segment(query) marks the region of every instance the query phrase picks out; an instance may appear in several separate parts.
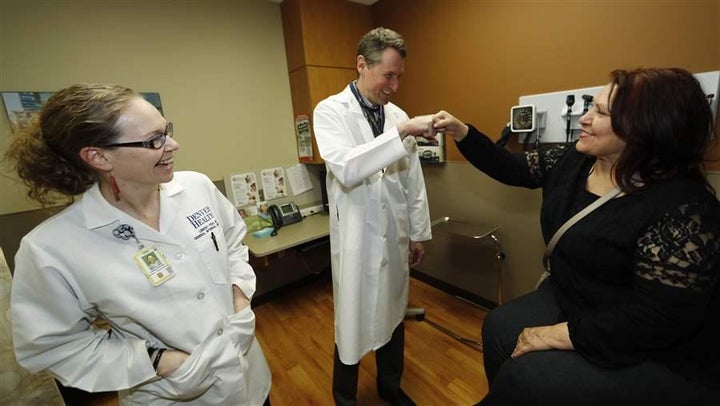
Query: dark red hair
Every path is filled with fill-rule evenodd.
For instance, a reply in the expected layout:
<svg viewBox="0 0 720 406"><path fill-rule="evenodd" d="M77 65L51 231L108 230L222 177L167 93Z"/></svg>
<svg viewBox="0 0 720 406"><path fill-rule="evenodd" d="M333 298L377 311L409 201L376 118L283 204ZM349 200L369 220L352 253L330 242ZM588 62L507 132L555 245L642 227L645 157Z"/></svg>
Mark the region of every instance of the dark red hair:
<svg viewBox="0 0 720 406"><path fill-rule="evenodd" d="M616 70L611 73L613 86L608 101L613 131L627 144L616 164L615 173L620 186L625 192L670 178L679 174L700 179L707 184L703 171L703 157L713 138L714 130L713 118L705 93L696 78L686 70L677 68L653 69Z"/></svg>

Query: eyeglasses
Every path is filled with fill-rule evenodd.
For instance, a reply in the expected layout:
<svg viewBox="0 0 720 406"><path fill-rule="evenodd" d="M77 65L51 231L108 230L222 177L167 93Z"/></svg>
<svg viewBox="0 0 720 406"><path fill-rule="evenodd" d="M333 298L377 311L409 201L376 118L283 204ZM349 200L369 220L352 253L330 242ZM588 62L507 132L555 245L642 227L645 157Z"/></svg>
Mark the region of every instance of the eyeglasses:
<svg viewBox="0 0 720 406"><path fill-rule="evenodd" d="M173 138L173 124L170 122L168 122L164 131L144 141L131 142L121 143L117 143L109 144L102 146L103 148L118 147L138 147L152 149L159 149L163 147L167 141L167 137Z"/></svg>

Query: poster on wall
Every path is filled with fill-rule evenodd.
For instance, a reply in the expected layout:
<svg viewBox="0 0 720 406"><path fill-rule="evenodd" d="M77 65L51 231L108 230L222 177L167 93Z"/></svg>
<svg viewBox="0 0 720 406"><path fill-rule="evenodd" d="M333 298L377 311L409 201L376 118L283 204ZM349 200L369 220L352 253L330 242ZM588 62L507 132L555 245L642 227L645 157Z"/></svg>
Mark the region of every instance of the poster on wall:
<svg viewBox="0 0 720 406"><path fill-rule="evenodd" d="M236 208L241 206L254 205L259 201L258 185L254 171L246 173L241 173L230 175L230 183L229 198Z"/></svg>
<svg viewBox="0 0 720 406"><path fill-rule="evenodd" d="M264 198L266 200L276 199L282 197L286 197L287 193L285 181L285 175L283 167L277 167L275 168L265 169L261 170L261 180L263 188Z"/></svg>
<svg viewBox="0 0 720 406"><path fill-rule="evenodd" d="M35 114L41 109L45 102L49 99L53 92L6 92L4 91L0 93L11 128L13 132L22 127L27 125ZM159 93L141 92L140 94L163 114L162 105Z"/></svg>
<svg viewBox="0 0 720 406"><path fill-rule="evenodd" d="M298 155L300 162L312 162L313 160L312 138L309 117L306 115L298 115L295 120L295 125L297 141Z"/></svg>
<svg viewBox="0 0 720 406"><path fill-rule="evenodd" d="M307 191L311 190L313 187L309 175L307 168L304 164L296 164L296 165L286 168L287 175L290 186L292 191L294 195L298 195Z"/></svg>

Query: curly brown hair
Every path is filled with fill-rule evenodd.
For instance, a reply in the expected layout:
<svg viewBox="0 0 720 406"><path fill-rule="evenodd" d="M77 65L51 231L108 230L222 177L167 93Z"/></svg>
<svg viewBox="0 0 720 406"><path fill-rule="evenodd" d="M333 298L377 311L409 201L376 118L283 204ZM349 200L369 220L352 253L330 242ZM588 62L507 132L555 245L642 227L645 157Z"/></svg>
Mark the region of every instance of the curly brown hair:
<svg viewBox="0 0 720 406"><path fill-rule="evenodd" d="M97 173L80 158L80 150L85 147L105 145L114 142L119 135L116 125L118 119L133 98L141 96L131 89L117 85L91 84L76 84L53 94L39 112L29 124L21 128L11 141L5 156L29 189L27 193L28 197L45 205L53 203L64 197L69 200L91 187L98 179Z"/></svg>

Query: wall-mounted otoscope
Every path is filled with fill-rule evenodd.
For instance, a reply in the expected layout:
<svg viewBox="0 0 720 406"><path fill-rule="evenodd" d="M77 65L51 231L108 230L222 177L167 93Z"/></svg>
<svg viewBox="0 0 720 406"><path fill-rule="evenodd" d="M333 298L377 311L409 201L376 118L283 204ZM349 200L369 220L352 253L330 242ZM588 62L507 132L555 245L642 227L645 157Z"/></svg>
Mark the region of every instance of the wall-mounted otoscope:
<svg viewBox="0 0 720 406"><path fill-rule="evenodd" d="M566 142L570 142L572 139L571 118L572 120L571 112L572 114L572 108L575 102L575 95L568 95L566 98L567 111L566 116Z"/></svg>
<svg viewBox="0 0 720 406"><path fill-rule="evenodd" d="M593 96L591 95L583 94L582 97L584 103L583 104L583 115L589 111L590 105L593 101Z"/></svg>

